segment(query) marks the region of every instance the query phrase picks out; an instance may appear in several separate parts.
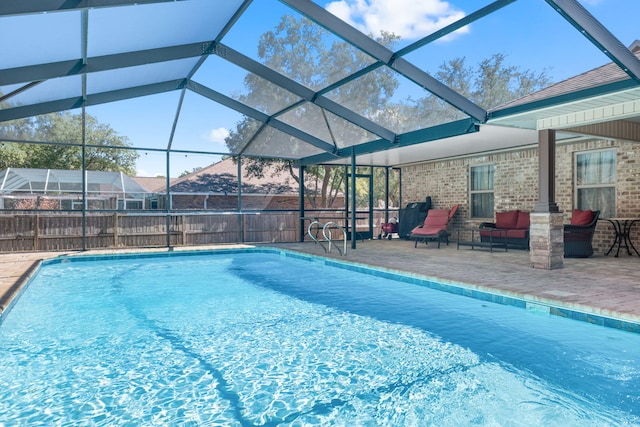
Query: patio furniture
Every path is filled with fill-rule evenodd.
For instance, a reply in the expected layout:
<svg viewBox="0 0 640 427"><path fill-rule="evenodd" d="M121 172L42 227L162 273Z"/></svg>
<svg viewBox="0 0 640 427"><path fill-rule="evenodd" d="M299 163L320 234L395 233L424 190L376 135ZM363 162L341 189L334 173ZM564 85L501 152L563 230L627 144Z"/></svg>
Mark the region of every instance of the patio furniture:
<svg viewBox="0 0 640 427"><path fill-rule="evenodd" d="M448 224L457 211L458 205L455 205L451 210L447 209L431 209L427 211L427 215L423 224L412 229L409 238L415 241L414 246L416 248L419 241L428 244L428 241L437 241L439 249L442 242L449 244L449 236L450 234L447 229Z"/></svg>
<svg viewBox="0 0 640 427"><path fill-rule="evenodd" d="M628 255L632 255L631 248L639 257L640 254L631 241L630 234L631 229L634 223L640 221L640 218L605 218L605 220L611 223L614 227L615 237L613 242L604 256L608 256L617 243L618 248L615 257L618 257L622 245L626 250Z"/></svg>
<svg viewBox="0 0 640 427"><path fill-rule="evenodd" d="M574 209L572 215L570 224L564 224L564 256L568 258L584 258L592 256L593 252L592 242L600 211L582 210Z"/></svg>
<svg viewBox="0 0 640 427"><path fill-rule="evenodd" d="M459 227L457 231L457 249L459 250L461 246L470 246L472 250L477 247L482 248L489 248L490 252L493 252L493 249L497 248L504 249L504 251L508 251L507 238L506 230L493 228L483 229L484 232L489 234L488 239L483 241L480 237L480 228L476 226L468 226L466 227ZM470 240L464 240L460 237L463 233L466 236L470 236Z"/></svg>
<svg viewBox="0 0 640 427"><path fill-rule="evenodd" d="M509 247L523 249L529 249L529 238L530 214L528 211L513 210L509 211L496 213L496 222L482 222L480 225L480 237L482 242L488 243L492 241L495 236L495 229L503 230L506 235L506 243Z"/></svg>

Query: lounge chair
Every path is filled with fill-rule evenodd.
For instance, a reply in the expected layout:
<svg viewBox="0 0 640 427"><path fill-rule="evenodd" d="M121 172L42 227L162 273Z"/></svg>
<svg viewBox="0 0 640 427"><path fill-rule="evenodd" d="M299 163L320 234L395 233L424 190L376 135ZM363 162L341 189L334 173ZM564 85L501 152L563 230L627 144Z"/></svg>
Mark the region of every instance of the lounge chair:
<svg viewBox="0 0 640 427"><path fill-rule="evenodd" d="M457 211L458 205L455 205L451 210L447 209L429 209L423 224L412 229L409 238L415 241L414 246L416 248L419 241L427 243L434 240L438 242L438 247L439 249L442 242L449 244L449 236L450 234L447 229L448 224Z"/></svg>
<svg viewBox="0 0 640 427"><path fill-rule="evenodd" d="M564 224L564 257L584 258L589 257L594 253L592 245L593 237L599 216L600 211L592 211L588 210L584 211L576 209L572 212L571 224Z"/></svg>

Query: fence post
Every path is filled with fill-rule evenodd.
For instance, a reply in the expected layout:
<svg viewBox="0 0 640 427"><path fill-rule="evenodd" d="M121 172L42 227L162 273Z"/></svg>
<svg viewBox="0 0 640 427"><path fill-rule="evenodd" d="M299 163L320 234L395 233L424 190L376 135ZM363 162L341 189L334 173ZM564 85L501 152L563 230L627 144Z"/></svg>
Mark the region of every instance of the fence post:
<svg viewBox="0 0 640 427"><path fill-rule="evenodd" d="M187 245L187 236L186 225L185 225L187 221L185 220L187 219L185 214L184 213L181 217L181 222L182 222L181 226L182 232L182 244L183 246Z"/></svg>
<svg viewBox="0 0 640 427"><path fill-rule="evenodd" d="M39 249L39 217L37 213L34 216L34 241L33 245L34 247L34 251L38 251Z"/></svg>
<svg viewBox="0 0 640 427"><path fill-rule="evenodd" d="M113 226L114 246L114 247L118 248L119 232L119 219L118 221L119 215L117 211L115 214L114 212Z"/></svg>

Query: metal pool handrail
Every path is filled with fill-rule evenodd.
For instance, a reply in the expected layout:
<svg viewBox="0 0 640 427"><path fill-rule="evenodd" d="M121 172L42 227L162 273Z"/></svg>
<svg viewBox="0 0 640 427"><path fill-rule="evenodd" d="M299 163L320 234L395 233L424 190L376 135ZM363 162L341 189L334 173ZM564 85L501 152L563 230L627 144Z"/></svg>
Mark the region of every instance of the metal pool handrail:
<svg viewBox="0 0 640 427"><path fill-rule="evenodd" d="M342 231L343 237L343 247L342 251L337 245L336 248L340 253L342 255L346 255L347 250L346 235L346 231L343 227L336 223L331 221L323 224L318 220L314 220L308 225L307 233L315 243L319 243L325 252L330 252L334 240L333 240L332 236L331 229L337 229ZM324 241L328 242L328 249L324 246L323 241L318 240L312 231L314 226L319 230L319 229L322 224L322 233Z"/></svg>
<svg viewBox="0 0 640 427"><path fill-rule="evenodd" d="M323 227L323 235L325 239L329 242L329 252L330 252L333 241L331 233L331 229L337 229L342 231L343 237L343 249L341 252L338 246L335 247L340 253L342 255L346 255L347 249L347 236L345 228L334 222L327 222ZM329 234L327 237L327 230Z"/></svg>

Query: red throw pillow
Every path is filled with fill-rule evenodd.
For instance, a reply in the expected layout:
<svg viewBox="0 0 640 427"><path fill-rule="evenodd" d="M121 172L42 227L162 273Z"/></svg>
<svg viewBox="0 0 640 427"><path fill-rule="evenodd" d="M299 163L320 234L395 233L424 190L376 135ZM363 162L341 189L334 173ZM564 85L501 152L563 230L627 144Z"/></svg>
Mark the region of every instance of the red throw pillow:
<svg viewBox="0 0 640 427"><path fill-rule="evenodd" d="M519 210L514 210L512 211L504 212L500 212L496 213L496 228L503 229L515 229L517 224Z"/></svg>
<svg viewBox="0 0 640 427"><path fill-rule="evenodd" d="M530 213L528 212L520 211L518 217L517 223L516 225L516 229L528 229L530 225Z"/></svg>
<svg viewBox="0 0 640 427"><path fill-rule="evenodd" d="M572 215L570 224L575 225L585 225L590 224L594 217L594 212L591 210L584 210L574 209Z"/></svg>

